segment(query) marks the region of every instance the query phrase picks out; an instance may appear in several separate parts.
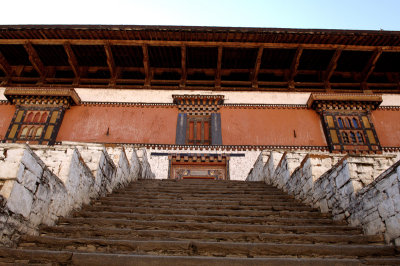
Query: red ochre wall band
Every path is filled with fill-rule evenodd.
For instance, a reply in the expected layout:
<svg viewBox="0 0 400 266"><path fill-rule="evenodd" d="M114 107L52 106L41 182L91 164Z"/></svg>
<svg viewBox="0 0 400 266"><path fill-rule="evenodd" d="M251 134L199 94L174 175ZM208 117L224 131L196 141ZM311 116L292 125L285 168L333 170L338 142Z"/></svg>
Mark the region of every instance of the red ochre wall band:
<svg viewBox="0 0 400 266"><path fill-rule="evenodd" d="M127 106L80 105L72 107L66 110L56 141L98 142L111 143L138 143L161 144L175 144L177 118L179 110L174 106L155 106L151 105ZM310 109L285 107L281 108L257 108L221 106L221 119L222 145L256 145L309 146L327 146L319 114ZM400 147L400 111L396 109L379 109L372 112L371 117L374 123L378 137L383 147ZM0 136L3 140L15 111L15 106L8 104L0 104Z"/></svg>

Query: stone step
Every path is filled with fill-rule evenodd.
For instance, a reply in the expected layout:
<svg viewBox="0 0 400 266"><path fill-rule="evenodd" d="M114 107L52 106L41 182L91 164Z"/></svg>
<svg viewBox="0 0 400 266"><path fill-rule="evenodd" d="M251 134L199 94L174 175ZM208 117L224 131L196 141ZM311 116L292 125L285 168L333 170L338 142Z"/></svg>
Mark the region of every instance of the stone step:
<svg viewBox="0 0 400 266"><path fill-rule="evenodd" d="M188 206L194 208L207 205L214 205L218 204L219 208L223 208L252 207L261 207L283 206L304 207L304 205L298 202L284 201L279 201L271 200L263 202L255 201L233 201L235 200L227 201L222 200L222 201L203 199L205 200L189 200L185 201L179 200L167 200L153 199L129 198L108 197L106 198L102 198L94 202L94 204L100 205L115 206L155 206L159 205L164 206Z"/></svg>
<svg viewBox="0 0 400 266"><path fill-rule="evenodd" d="M109 206L103 205L92 205L84 208L84 210L91 211L101 211L120 212L143 213L169 214L173 215L177 214L208 215L220 215L264 217L266 215L271 215L271 211L279 213L280 212L303 212L307 214L316 214L311 217L324 217L322 214L311 208L307 207L278 206L267 206L256 208L250 209L247 207L240 209L241 208L227 209L220 209L214 205L205 205L200 208L195 208L188 206L187 208L183 208L161 207L162 208L155 207L150 207L152 208L144 207L115 206L113 205Z"/></svg>
<svg viewBox="0 0 400 266"><path fill-rule="evenodd" d="M193 256L173 256L121 254L117 253L113 254L107 253L67 251L61 251L21 249L12 249L0 247L0 262L20 265L22 264L37 265L49 264L97 266L100 265L124 265L128 266L132 265L139 266L172 265L174 266L189 265L229 266L240 266L244 265L251 266L278 265L276 266L289 265L297 266L316 265L320 266L339 265L350 265L371 264L382 265L386 264L395 265L399 260L395 258L367 258L363 260L347 258L309 258L287 257L240 258L238 257L215 257Z"/></svg>
<svg viewBox="0 0 400 266"><path fill-rule="evenodd" d="M225 208L221 209L216 205L203 206L200 208L179 208L179 206L172 208L171 206L163 207L156 207L158 206L148 207L144 206L140 207L107 206L103 205L93 205L91 206L86 206L82 211L115 212L142 213L147 213L175 215L181 214L182 215L207 215L216 216L251 217L265 217L269 216L282 217L322 218L330 218L330 214L325 214L315 211L287 210L279 207L261 207L257 208L241 207L230 209Z"/></svg>
<svg viewBox="0 0 400 266"><path fill-rule="evenodd" d="M82 238L96 237L120 239L154 240L154 239L177 240L182 239L189 240L193 239L211 241L209 240L220 241L251 242L297 243L309 243L364 244L382 244L384 239L383 236L345 235L325 234L295 234L291 233L287 234L283 233L278 234L274 233L242 232L215 232L193 231L150 230L130 230L132 229L106 227L98 228L86 228L71 226L55 226L51 227L43 227L41 231L41 235L45 235L63 237L84 237Z"/></svg>
<svg viewBox="0 0 400 266"><path fill-rule="evenodd" d="M98 238L65 238L46 236L22 236L23 242L20 247L26 246L32 248L32 244L40 248L45 248L51 250L75 250L89 252L126 253L130 254L147 252L168 255L175 255L240 256L244 257L261 256L303 256L307 257L320 256L359 257L390 256L395 256L397 253L395 248L390 246L368 245L355 245L313 244L291 244L269 243L218 242L204 241L169 241L149 240L145 241L135 240L108 239Z"/></svg>
<svg viewBox="0 0 400 266"><path fill-rule="evenodd" d="M133 191L125 190L120 190L122 191L117 191L112 194L115 195L134 195L138 197L143 197L156 195L169 196L176 196L176 195L188 197L202 197L235 198L253 198L262 199L263 197L272 198L274 197L279 198L286 198L293 199L293 197L279 192L273 192L249 193L251 192L245 193L232 193L228 191L218 192L215 191L208 193L196 191L177 192L169 191L157 191L137 190L139 191L131 190Z"/></svg>
<svg viewBox="0 0 400 266"><path fill-rule="evenodd" d="M362 232L360 228L341 225L298 225L266 224L262 225L242 224L214 223L187 222L171 221L159 221L137 220L120 219L110 218L92 218L70 217L68 218L60 218L59 225L64 226L78 226L78 225L89 228L102 227L130 228L136 230L151 229L174 230L191 230L216 231L228 232L232 231L237 232L243 232L276 233L276 232L285 233L289 232L296 233L312 233L357 234L361 234Z"/></svg>
<svg viewBox="0 0 400 266"><path fill-rule="evenodd" d="M139 213L117 212L98 212L82 211L74 214L74 217L91 218L115 218L133 220L131 219L139 220L162 221L196 222L211 223L221 223L238 224L242 223L251 224L271 224L294 225L304 225L308 224L313 225L344 225L344 222L336 222L331 219L303 218L291 218L271 216L261 217L250 217L252 216L244 217L217 216L201 215L184 215L154 214Z"/></svg>
<svg viewBox="0 0 400 266"><path fill-rule="evenodd" d="M171 193L171 194L144 193L132 194L120 193L115 193L112 197L133 198L159 199L163 199L167 200L169 199L192 200L206 199L211 200L246 200L259 201L261 202L271 200L293 200L293 198L289 196L282 196L284 195L277 196L265 195L261 196L241 195L243 196L233 195L224 195L224 196L216 194L212 195L198 194L191 194L184 195Z"/></svg>
<svg viewBox="0 0 400 266"><path fill-rule="evenodd" d="M265 195L288 195L281 191L274 189L266 189L262 188L254 189L245 189L237 188L239 189L216 188L211 188L213 189L207 188L202 189L192 188L150 188L137 187L133 188L127 188L116 191L116 193L123 192L136 193L140 192L157 193L183 193L183 194L187 193L210 194L242 194Z"/></svg>

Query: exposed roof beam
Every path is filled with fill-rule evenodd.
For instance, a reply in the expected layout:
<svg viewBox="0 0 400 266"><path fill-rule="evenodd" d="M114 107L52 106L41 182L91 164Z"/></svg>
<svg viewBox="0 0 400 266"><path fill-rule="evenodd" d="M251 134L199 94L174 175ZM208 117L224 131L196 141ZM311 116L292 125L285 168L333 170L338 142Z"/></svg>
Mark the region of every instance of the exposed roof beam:
<svg viewBox="0 0 400 266"><path fill-rule="evenodd" d="M186 82L187 76L186 59L186 46L182 46L181 49L181 80L180 84L183 88L184 87Z"/></svg>
<svg viewBox="0 0 400 266"><path fill-rule="evenodd" d="M77 81L79 80L80 76L80 74L78 62L69 42L65 42L63 45L68 58L68 61L71 67Z"/></svg>
<svg viewBox="0 0 400 266"><path fill-rule="evenodd" d="M110 72L111 80L111 85L115 85L116 75L116 69L114 60L110 44L108 43L107 42L104 46L107 59L107 64Z"/></svg>
<svg viewBox="0 0 400 266"><path fill-rule="evenodd" d="M329 44L309 44L287 43L270 43L248 42L219 42L197 41L170 41L148 40L99 40L77 39L0 39L0 44L18 44L23 45L27 40L33 44L62 45L66 42L68 42L72 45L105 45L108 41L110 45L124 45L141 46L145 45L152 46L191 46L214 47L220 47L218 46L226 47L249 48L260 48L258 47L269 48L295 49L301 46L305 49L318 49L331 50L338 49L360 51L373 51L377 49L381 49L384 51L400 52L400 46L367 46L351 45Z"/></svg>
<svg viewBox="0 0 400 266"><path fill-rule="evenodd" d="M217 68L215 78L215 87L219 89L221 86L221 77L222 59L223 47L221 46L218 47L218 51Z"/></svg>
<svg viewBox="0 0 400 266"><path fill-rule="evenodd" d="M371 56L367 64L364 68L361 75L361 84L366 83L370 75L371 75L375 68L377 62L379 58L382 53L382 50L380 49L376 49Z"/></svg>
<svg viewBox="0 0 400 266"><path fill-rule="evenodd" d="M328 66L326 71L324 80L326 89L330 89L329 81L335 70L336 69L338 60L342 52L342 48L338 48L333 55Z"/></svg>
<svg viewBox="0 0 400 266"><path fill-rule="evenodd" d="M150 69L149 60L148 49L147 45L142 45L143 57L143 63L145 75L145 81L144 85L146 86L150 86Z"/></svg>
<svg viewBox="0 0 400 266"><path fill-rule="evenodd" d="M0 67L6 75L6 76L10 76L12 73L12 68L11 66L6 59L2 53L0 51Z"/></svg>
<svg viewBox="0 0 400 266"><path fill-rule="evenodd" d="M43 80L45 78L46 72L45 67L37 53L33 46L31 42L26 42L24 45L24 47L27 53L28 53L29 59L32 65Z"/></svg>
<svg viewBox="0 0 400 266"><path fill-rule="evenodd" d="M258 86L257 81L260 68L261 62L263 51L263 47L260 47L258 50L258 52L256 60L254 69L252 75L252 86L253 88L257 88Z"/></svg>
<svg viewBox="0 0 400 266"><path fill-rule="evenodd" d="M300 58L302 54L303 50L303 47L299 46L297 49L294 57L291 64L290 71L289 79L288 80L289 88L294 89L294 78L297 74L297 70L300 62Z"/></svg>

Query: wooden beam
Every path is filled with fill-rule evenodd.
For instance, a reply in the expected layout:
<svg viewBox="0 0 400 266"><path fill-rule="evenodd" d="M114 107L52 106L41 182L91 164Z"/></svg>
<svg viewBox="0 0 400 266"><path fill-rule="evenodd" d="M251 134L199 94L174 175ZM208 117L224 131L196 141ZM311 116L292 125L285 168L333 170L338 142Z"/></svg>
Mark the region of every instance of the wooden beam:
<svg viewBox="0 0 400 266"><path fill-rule="evenodd" d="M218 89L222 88L221 87L221 77L222 59L223 47L221 46L219 46L218 49L217 67L215 78L215 87Z"/></svg>
<svg viewBox="0 0 400 266"><path fill-rule="evenodd" d="M28 41L29 42L24 43L24 47L27 53L28 53L29 59L32 65L37 72L40 76L42 80L45 78L46 72L45 67L37 53L32 44L32 43Z"/></svg>
<svg viewBox="0 0 400 266"><path fill-rule="evenodd" d="M2 53L0 51L0 67L6 75L7 76L11 76L12 74L12 68L11 66L6 59Z"/></svg>
<svg viewBox="0 0 400 266"><path fill-rule="evenodd" d="M68 58L68 61L74 73L76 80L77 84L78 83L80 78L80 74L78 62L76 57L71 47L71 45L69 42L65 42L63 45Z"/></svg>
<svg viewBox="0 0 400 266"><path fill-rule="evenodd" d="M148 49L147 45L142 45L143 57L143 63L145 75L145 81L144 85L146 86L150 86L150 69L149 60Z"/></svg>
<svg viewBox="0 0 400 266"><path fill-rule="evenodd" d="M291 64L289 77L288 82L289 87L290 89L294 89L294 78L297 74L297 70L300 62L300 58L302 54L303 50L303 47L301 46L300 45L297 49L294 57Z"/></svg>
<svg viewBox="0 0 400 266"><path fill-rule="evenodd" d="M383 51L381 50L383 49L376 49L371 56L367 64L364 68L361 75L361 83L366 83L370 75L371 75L375 68L377 62L379 58Z"/></svg>
<svg viewBox="0 0 400 266"><path fill-rule="evenodd" d="M68 42L72 45L105 45L108 41L110 45L139 46L147 45L150 46L181 46L214 47L218 47L220 46L225 47L248 48L258 48L260 47L267 48L296 49L301 45L305 49L315 49L332 50L339 49L357 51L373 51L379 48L383 51L400 52L400 46L366 46L352 45L330 44L309 44L287 43L238 42L193 41L171 41L149 40L103 40L97 39L93 40L85 39L0 39L0 44L18 44L23 45L27 40L33 44L52 45L62 45L66 42Z"/></svg>
<svg viewBox="0 0 400 266"><path fill-rule="evenodd" d="M107 59L107 63L110 73L111 78L110 81L110 85L115 85L116 75L116 69L114 60L111 48L111 45L108 43L107 42L105 46L104 44L104 47Z"/></svg>
<svg viewBox="0 0 400 266"><path fill-rule="evenodd" d="M183 88L185 86L187 77L186 59L186 46L182 46L181 49L181 80L180 84Z"/></svg>
<svg viewBox="0 0 400 266"><path fill-rule="evenodd" d="M324 81L325 79L325 83L329 83L329 81L337 66L337 63L340 56L343 50L343 49L338 48L340 49L336 49L336 50L331 59L326 71Z"/></svg>
<svg viewBox="0 0 400 266"><path fill-rule="evenodd" d="M252 79L252 86L253 88L257 88L258 86L257 82L258 78L258 76L260 68L261 62L263 51L263 47L260 47L258 50L257 58L256 59L255 66L253 71L251 81Z"/></svg>

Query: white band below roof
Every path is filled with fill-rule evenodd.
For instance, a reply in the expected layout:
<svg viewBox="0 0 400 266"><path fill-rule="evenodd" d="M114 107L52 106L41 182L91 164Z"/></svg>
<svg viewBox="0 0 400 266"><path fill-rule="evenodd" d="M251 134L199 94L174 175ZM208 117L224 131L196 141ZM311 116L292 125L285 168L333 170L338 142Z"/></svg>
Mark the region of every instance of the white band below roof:
<svg viewBox="0 0 400 266"><path fill-rule="evenodd" d="M100 89L74 88L83 102L113 102L150 103L172 103L172 94L223 95L225 96L224 104L274 104L297 105L306 105L308 99L311 93L306 92L272 92L260 91L256 92L248 91L220 91L190 90L155 90L133 89ZM380 106L400 106L400 94L382 94L383 101ZM5 88L0 88L0 100L7 100L4 94Z"/></svg>

